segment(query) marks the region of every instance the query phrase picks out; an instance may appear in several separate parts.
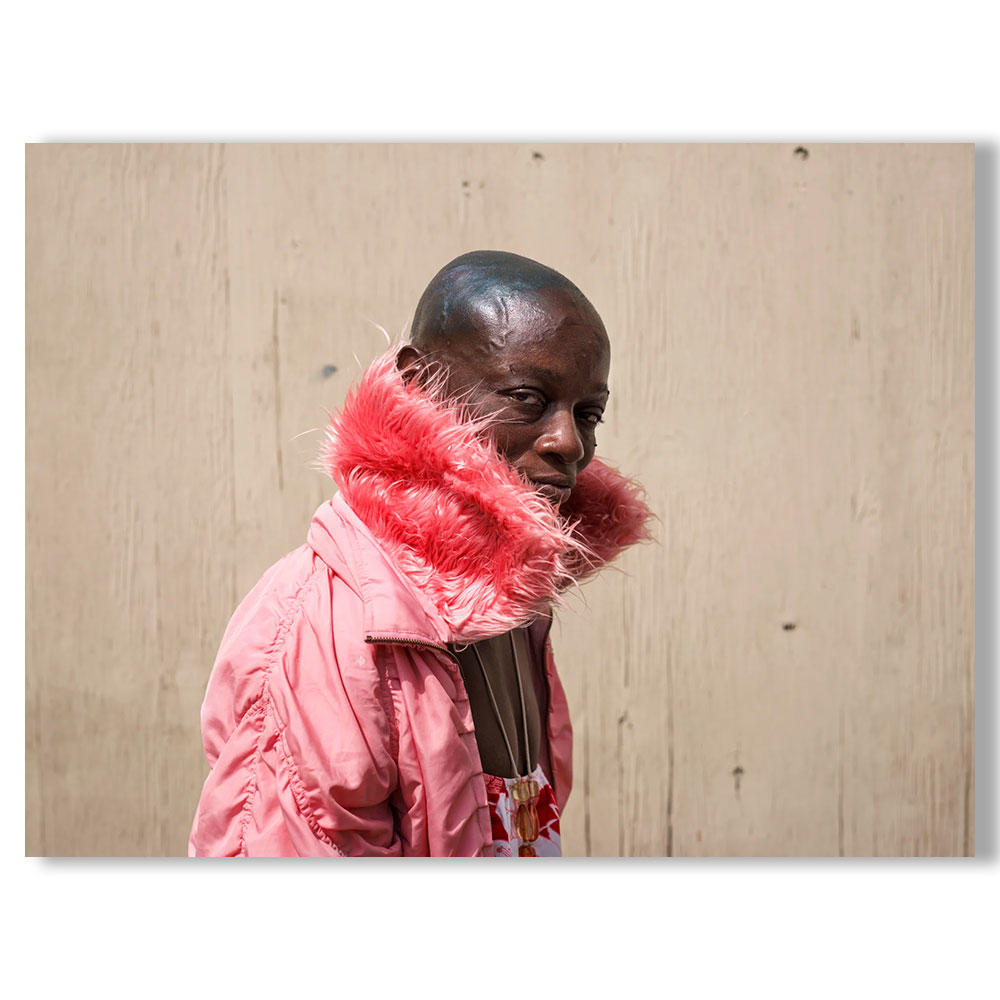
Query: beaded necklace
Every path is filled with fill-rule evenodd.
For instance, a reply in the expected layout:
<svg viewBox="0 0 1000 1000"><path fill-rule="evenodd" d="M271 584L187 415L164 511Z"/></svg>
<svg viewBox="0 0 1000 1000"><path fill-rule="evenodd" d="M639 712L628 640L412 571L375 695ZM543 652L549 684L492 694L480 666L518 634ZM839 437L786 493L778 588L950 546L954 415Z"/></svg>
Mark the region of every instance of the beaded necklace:
<svg viewBox="0 0 1000 1000"><path fill-rule="evenodd" d="M512 770L517 777L512 786L512 796L517 805L515 816L515 829L520 842L518 852L519 857L535 857L536 853L532 844L538 838L539 828L536 806L539 795L539 786L537 781L530 777L532 770L529 758L530 751L528 729L520 662L512 631L508 633L514 662L523 728L525 766L523 771L519 768L499 710L485 666L475 643L472 648L481 671L492 708L509 756Z"/></svg>

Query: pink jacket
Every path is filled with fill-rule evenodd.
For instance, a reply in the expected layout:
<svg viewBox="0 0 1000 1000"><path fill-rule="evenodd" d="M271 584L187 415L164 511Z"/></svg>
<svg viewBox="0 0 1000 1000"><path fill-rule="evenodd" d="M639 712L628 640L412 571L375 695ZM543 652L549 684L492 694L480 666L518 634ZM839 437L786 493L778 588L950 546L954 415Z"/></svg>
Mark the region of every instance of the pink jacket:
<svg viewBox="0 0 1000 1000"><path fill-rule="evenodd" d="M202 708L203 743L210 767L188 841L191 856L475 856L490 852L492 841L485 788L469 702L457 664L445 644L474 641L525 624L543 633L550 701L547 724L554 790L561 808L571 791L572 739L568 708L548 643L549 608L567 586L593 573L627 546L645 537L649 513L635 484L596 459L580 474L572 498L558 513L532 490L450 403L399 378L392 349L373 364L330 424L323 460L340 491L316 511L305 543L272 565L239 606L225 631Z"/></svg>

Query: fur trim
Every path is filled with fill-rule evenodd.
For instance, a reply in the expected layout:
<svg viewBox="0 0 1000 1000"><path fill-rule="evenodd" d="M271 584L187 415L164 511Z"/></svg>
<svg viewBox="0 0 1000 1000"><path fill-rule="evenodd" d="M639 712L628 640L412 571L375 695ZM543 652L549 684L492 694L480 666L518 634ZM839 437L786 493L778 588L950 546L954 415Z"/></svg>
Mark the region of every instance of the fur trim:
<svg viewBox="0 0 1000 1000"><path fill-rule="evenodd" d="M403 573L429 598L453 633L471 641L527 624L574 582L590 576L630 544L649 538L647 523L652 516L642 497L641 487L595 458L579 476L573 494L557 513L481 435L486 422L467 420L456 403L442 398L438 387L425 388L402 379L395 362L397 348L392 348L373 363L328 426L320 461L353 509Z"/></svg>

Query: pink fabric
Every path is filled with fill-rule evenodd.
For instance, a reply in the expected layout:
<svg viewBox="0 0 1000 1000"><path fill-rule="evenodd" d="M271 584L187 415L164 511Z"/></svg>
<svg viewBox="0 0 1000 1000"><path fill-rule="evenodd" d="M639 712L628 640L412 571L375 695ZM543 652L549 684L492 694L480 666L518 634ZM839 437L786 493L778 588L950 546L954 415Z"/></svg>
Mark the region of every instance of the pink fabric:
<svg viewBox="0 0 1000 1000"><path fill-rule="evenodd" d="M325 460L341 491L316 511L305 543L270 567L238 607L223 636L202 709L203 742L210 768L188 841L190 855L327 856L470 856L492 854L491 820L469 703L457 664L444 648L448 642L467 642L535 621L566 585L595 571L627 544L646 536L647 511L635 484L596 460L579 478L568 517L561 516L528 488L494 451L480 447L452 407L402 380L384 357L375 363L332 423ZM565 695L547 642L544 661L551 694L547 722L554 794L561 809L569 795L572 777L572 732Z"/></svg>

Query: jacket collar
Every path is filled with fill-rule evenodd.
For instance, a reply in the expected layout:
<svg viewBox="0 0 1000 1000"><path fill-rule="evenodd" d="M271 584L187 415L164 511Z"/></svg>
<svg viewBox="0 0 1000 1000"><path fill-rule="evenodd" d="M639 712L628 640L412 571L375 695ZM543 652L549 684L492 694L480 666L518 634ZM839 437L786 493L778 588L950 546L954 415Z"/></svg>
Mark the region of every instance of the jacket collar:
<svg viewBox="0 0 1000 1000"><path fill-rule="evenodd" d="M371 637L392 630L411 641L470 642L527 624L547 610L569 586L592 575L629 545L648 538L649 512L639 486L596 458L578 477L572 496L557 510L534 491L482 436L481 426L463 419L455 404L401 377L395 365L396 348L390 349L370 366L339 412L332 414L320 460L339 488L339 495L316 513L309 541L325 560L329 531L316 521L333 515L353 528L355 573L366 607L366 629Z"/></svg>

